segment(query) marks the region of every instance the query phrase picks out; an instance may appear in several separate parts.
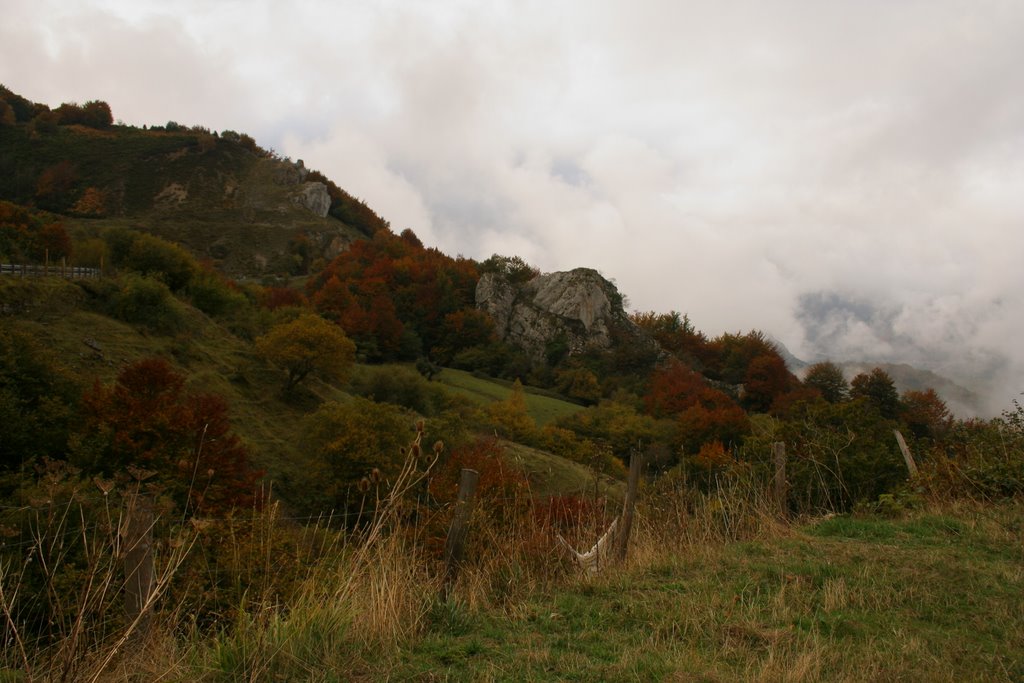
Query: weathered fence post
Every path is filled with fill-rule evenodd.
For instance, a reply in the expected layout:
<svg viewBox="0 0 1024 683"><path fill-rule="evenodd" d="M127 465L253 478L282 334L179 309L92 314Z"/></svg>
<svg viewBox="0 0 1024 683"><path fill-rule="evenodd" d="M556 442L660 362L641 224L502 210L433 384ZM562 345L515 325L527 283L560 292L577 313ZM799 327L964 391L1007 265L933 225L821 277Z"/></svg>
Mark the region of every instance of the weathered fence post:
<svg viewBox="0 0 1024 683"><path fill-rule="evenodd" d="M627 482L627 489L621 518L622 522L616 540L616 556L619 561L625 560L633 520L635 504L643 460L643 454L637 449L631 454L629 474Z"/></svg>
<svg viewBox="0 0 1024 683"><path fill-rule="evenodd" d="M442 599L447 600L457 578L463 555L465 538L467 533L467 526L471 510L472 499L479 479L479 473L473 469L462 468L458 496L453 519L446 540L444 555L445 563L445 577L442 592Z"/></svg>
<svg viewBox="0 0 1024 683"><path fill-rule="evenodd" d="M774 467L773 491L775 503L782 518L787 516L787 495L786 464L786 451L784 442L772 442L772 448Z"/></svg>
<svg viewBox="0 0 1024 683"><path fill-rule="evenodd" d="M916 464L907 444L906 443L904 437L898 429L894 429L894 434L905 461L910 477L912 478L917 476L918 472Z"/></svg>
<svg viewBox="0 0 1024 683"><path fill-rule="evenodd" d="M152 550L154 517L151 504L147 496L137 495L130 499L126 512L127 517L122 532L125 551L124 567L125 579L125 608L128 625L137 624L133 636L141 639L148 632L151 620L151 611L146 607L153 589L154 567Z"/></svg>

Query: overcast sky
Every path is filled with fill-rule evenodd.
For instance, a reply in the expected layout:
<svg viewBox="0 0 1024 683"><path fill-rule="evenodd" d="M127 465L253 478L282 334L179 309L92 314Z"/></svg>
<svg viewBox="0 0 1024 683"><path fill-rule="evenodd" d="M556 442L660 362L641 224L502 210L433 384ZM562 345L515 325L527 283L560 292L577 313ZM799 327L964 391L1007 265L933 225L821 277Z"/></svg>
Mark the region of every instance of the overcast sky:
<svg viewBox="0 0 1024 683"><path fill-rule="evenodd" d="M679 310L707 333L764 329L801 357L915 362L969 385L991 378L993 406L1004 409L1024 386L1024 2L979 0L746 2L448 1L357 2L0 0L0 82L27 98L54 106L66 101L105 100L125 124L177 122L250 133L264 147L305 162L367 202L397 230L412 228L424 242L453 255L517 254L547 271L591 265L616 282L635 310Z"/></svg>

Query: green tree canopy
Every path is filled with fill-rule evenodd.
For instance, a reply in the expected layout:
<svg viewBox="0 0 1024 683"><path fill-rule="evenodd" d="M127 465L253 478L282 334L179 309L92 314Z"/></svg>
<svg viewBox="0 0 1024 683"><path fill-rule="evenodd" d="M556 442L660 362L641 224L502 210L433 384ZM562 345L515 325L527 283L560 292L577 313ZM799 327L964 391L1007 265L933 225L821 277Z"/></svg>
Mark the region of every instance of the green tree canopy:
<svg viewBox="0 0 1024 683"><path fill-rule="evenodd" d="M808 370L804 378L804 385L819 390L824 399L830 403L838 403L849 399L849 385L840 367L832 362L827 361L814 364Z"/></svg>
<svg viewBox="0 0 1024 683"><path fill-rule="evenodd" d="M404 460L403 449L412 441L411 419L399 408L361 398L355 398L347 403L327 402L305 420L304 443L307 452L315 456L316 460L325 471L319 472L317 486L321 488L314 496L323 496L323 503L342 509L352 486L365 477L373 479L374 469L379 473L381 486L385 486L398 473Z"/></svg>
<svg viewBox="0 0 1024 683"><path fill-rule="evenodd" d="M880 368L876 367L868 373L862 373L853 378L851 385L851 397L856 398L863 398L876 408L879 414L885 419L897 419L900 407L899 396L892 378Z"/></svg>

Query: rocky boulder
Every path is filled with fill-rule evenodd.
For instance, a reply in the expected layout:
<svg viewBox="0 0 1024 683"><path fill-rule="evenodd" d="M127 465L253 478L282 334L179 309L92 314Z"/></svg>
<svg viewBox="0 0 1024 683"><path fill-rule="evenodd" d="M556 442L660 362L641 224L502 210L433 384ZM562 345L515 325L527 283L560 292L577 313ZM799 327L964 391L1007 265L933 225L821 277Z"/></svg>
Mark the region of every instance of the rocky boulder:
<svg viewBox="0 0 1024 683"><path fill-rule="evenodd" d="M319 182L306 182L299 186L298 192L293 196L293 200L313 213L321 218L327 216L331 205L331 199L326 184Z"/></svg>
<svg viewBox="0 0 1024 683"><path fill-rule="evenodd" d="M592 350L606 351L611 349L616 338L654 347L654 342L644 335L629 319L622 306L622 298L615 286L593 269L579 268L574 270L540 275L518 286L499 273L485 273L478 282L476 293L476 307L487 312L494 320L497 335L504 341L523 350L534 362L545 363L554 345L564 345L570 356Z"/></svg>

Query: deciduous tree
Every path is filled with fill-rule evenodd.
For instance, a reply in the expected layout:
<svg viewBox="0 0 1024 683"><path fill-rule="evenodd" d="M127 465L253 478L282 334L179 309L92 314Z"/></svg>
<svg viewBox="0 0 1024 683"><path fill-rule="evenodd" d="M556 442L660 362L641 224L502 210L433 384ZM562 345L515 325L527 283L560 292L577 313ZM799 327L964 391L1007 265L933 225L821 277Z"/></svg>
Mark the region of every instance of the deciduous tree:
<svg viewBox="0 0 1024 683"><path fill-rule="evenodd" d="M796 381L787 368L782 358L776 352L755 357L748 366L744 379L744 394L742 400L743 405L749 410L757 412L767 412L776 398L784 394Z"/></svg>
<svg viewBox="0 0 1024 683"><path fill-rule="evenodd" d="M946 404L932 388L922 391L916 391L912 390L904 392L901 398L900 416L917 438L936 438L942 436L951 428L953 421L953 416Z"/></svg>
<svg viewBox="0 0 1024 683"><path fill-rule="evenodd" d="M261 474L250 466L246 449L231 431L226 402L217 394L188 392L183 378L164 359L147 357L124 368L112 386L95 385L83 398L84 424L74 440L73 461L87 470L111 474L123 471L130 466L153 472L153 480L180 505L207 512L252 505L255 494L255 484Z"/></svg>
<svg viewBox="0 0 1024 683"><path fill-rule="evenodd" d="M411 421L398 408L357 397L345 403L327 402L305 420L304 443L306 449L316 460L322 479L317 482L323 502L340 510L344 509L347 495L358 495L350 488L376 469L380 474L382 487L399 470L404 459L404 448L412 438ZM357 498L349 500L350 504L358 506Z"/></svg>
<svg viewBox="0 0 1024 683"><path fill-rule="evenodd" d="M803 381L805 385L819 391L824 399L830 403L837 403L849 399L849 385L840 367L832 362L825 361L814 364L808 369Z"/></svg>
<svg viewBox="0 0 1024 683"><path fill-rule="evenodd" d="M314 314L304 314L294 320L274 327L265 335L256 340L256 351L261 357L283 369L287 374L285 392L289 391L313 372L329 381L344 381L355 359L355 345L338 326Z"/></svg>
<svg viewBox="0 0 1024 683"><path fill-rule="evenodd" d="M878 412L884 419L897 419L899 411L899 396L893 380L885 371L876 367L868 373L860 373L851 381L851 398L865 398Z"/></svg>

